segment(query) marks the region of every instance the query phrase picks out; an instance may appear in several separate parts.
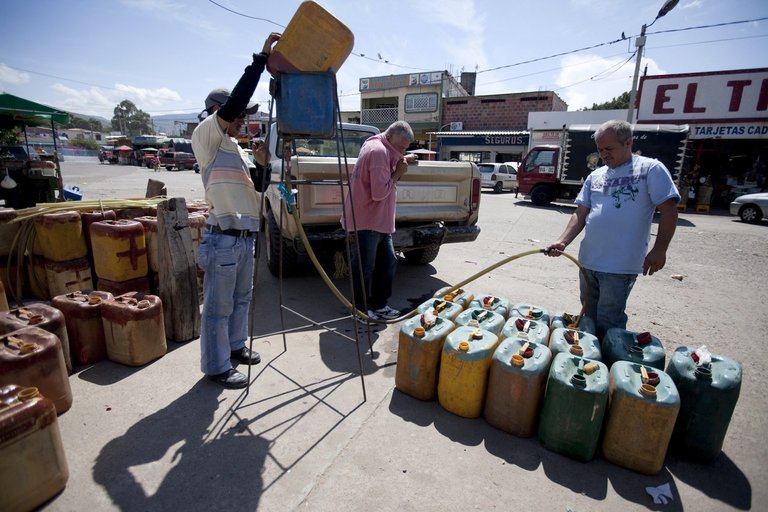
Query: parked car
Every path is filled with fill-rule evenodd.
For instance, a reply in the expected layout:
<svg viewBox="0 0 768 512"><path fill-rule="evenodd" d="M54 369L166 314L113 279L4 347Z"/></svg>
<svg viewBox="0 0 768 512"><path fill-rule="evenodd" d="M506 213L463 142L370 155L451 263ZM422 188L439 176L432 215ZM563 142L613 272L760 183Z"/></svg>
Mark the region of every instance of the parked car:
<svg viewBox="0 0 768 512"><path fill-rule="evenodd" d="M160 165L165 167L169 172L175 168L178 170L192 169L196 161L195 157L193 153L179 152L168 151L160 155Z"/></svg>
<svg viewBox="0 0 768 512"><path fill-rule="evenodd" d="M517 177L517 168L514 162L508 162L504 163L481 163L477 164L482 176L481 183L481 188L489 188L493 189L495 193L500 193L504 190L516 190L518 186Z"/></svg>
<svg viewBox="0 0 768 512"><path fill-rule="evenodd" d="M758 223L764 218L768 218L768 192L748 194L737 197L734 201L730 203L730 214L737 216L744 222L753 223Z"/></svg>

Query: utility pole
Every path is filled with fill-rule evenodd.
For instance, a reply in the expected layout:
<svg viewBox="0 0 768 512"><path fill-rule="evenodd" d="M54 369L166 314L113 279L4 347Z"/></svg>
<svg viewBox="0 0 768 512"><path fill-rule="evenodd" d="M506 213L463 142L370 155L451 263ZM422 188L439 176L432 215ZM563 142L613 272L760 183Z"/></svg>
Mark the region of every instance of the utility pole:
<svg viewBox="0 0 768 512"><path fill-rule="evenodd" d="M650 25L643 25L641 31L640 36L636 39L635 44L637 48L636 62L629 102L627 117L627 122L632 123L634 116L639 74L643 51L646 41L645 33L648 26L652 25L660 18L664 16L676 6L679 0L666 0L656 17Z"/></svg>

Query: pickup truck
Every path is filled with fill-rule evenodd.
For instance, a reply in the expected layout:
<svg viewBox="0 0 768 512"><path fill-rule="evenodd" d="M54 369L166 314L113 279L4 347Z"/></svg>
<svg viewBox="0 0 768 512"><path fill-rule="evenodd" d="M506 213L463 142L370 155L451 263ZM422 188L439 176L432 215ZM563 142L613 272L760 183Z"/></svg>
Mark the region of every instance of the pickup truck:
<svg viewBox="0 0 768 512"><path fill-rule="evenodd" d="M196 159L193 153L167 151L164 153L160 154L160 166L164 166L169 172L175 168L178 170L193 169L194 164L196 163Z"/></svg>
<svg viewBox="0 0 768 512"><path fill-rule="evenodd" d="M480 174L476 164L469 162L421 161L410 167L397 186L396 232L392 235L395 248L410 264L427 264L436 258L442 244L474 241L481 231L477 224L480 200ZM337 140L295 139L291 141L290 169L291 191L306 235L316 252L345 251L345 234L340 223L343 188L339 186L339 171L341 167L344 194L348 190L347 173L344 169L344 154L339 161ZM283 141L273 125L267 138L270 158L271 179L264 193L262 219L265 224L267 261L271 274L279 274L280 243L282 245L283 275L290 275L298 264L299 256L305 252L294 217L288 211L280 189L285 181L283 174ZM380 132L376 127L343 123L336 132L343 135L343 149L346 153L346 169L351 176L362 143L369 137Z"/></svg>

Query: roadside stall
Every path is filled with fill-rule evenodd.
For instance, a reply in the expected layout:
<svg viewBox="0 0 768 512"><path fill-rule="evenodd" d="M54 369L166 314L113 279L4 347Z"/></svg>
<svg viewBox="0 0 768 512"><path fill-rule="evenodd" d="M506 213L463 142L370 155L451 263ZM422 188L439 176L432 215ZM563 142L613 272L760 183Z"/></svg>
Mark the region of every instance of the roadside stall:
<svg viewBox="0 0 768 512"><path fill-rule="evenodd" d="M24 142L19 145L0 147L0 200L4 201L6 206L14 208L26 208L41 202L55 202L57 197L56 191L59 191L58 197L63 198L64 194L56 141L55 123L67 123L69 119L68 113L6 93L0 93L0 129L20 129L24 136ZM53 130L54 150L53 161L42 160L30 146L25 132L28 126L41 126L49 124Z"/></svg>

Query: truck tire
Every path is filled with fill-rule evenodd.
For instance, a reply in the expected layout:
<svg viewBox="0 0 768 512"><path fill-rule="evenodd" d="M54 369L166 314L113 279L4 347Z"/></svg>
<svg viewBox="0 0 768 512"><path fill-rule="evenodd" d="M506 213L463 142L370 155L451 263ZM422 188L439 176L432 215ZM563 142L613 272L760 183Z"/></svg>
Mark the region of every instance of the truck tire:
<svg viewBox="0 0 768 512"><path fill-rule="evenodd" d="M171 171L173 170L173 166L169 165L166 165L165 167L167 171Z"/></svg>
<svg viewBox="0 0 768 512"><path fill-rule="evenodd" d="M439 252L440 246L441 245L436 244L423 248L403 251L403 255L407 263L413 265L424 265L430 263L435 260Z"/></svg>
<svg viewBox="0 0 768 512"><path fill-rule="evenodd" d="M547 185L538 185L533 188L530 194L531 200L533 204L540 206L545 206L551 203L554 198L553 195L554 195L551 187Z"/></svg>
<svg viewBox="0 0 768 512"><path fill-rule="evenodd" d="M280 266L281 246L282 244L283 272L283 276L286 277L295 274L298 264L298 256L295 251L283 238L273 212L270 210L267 214L267 220L265 232L266 250L267 264L271 274L279 278L280 272Z"/></svg>

